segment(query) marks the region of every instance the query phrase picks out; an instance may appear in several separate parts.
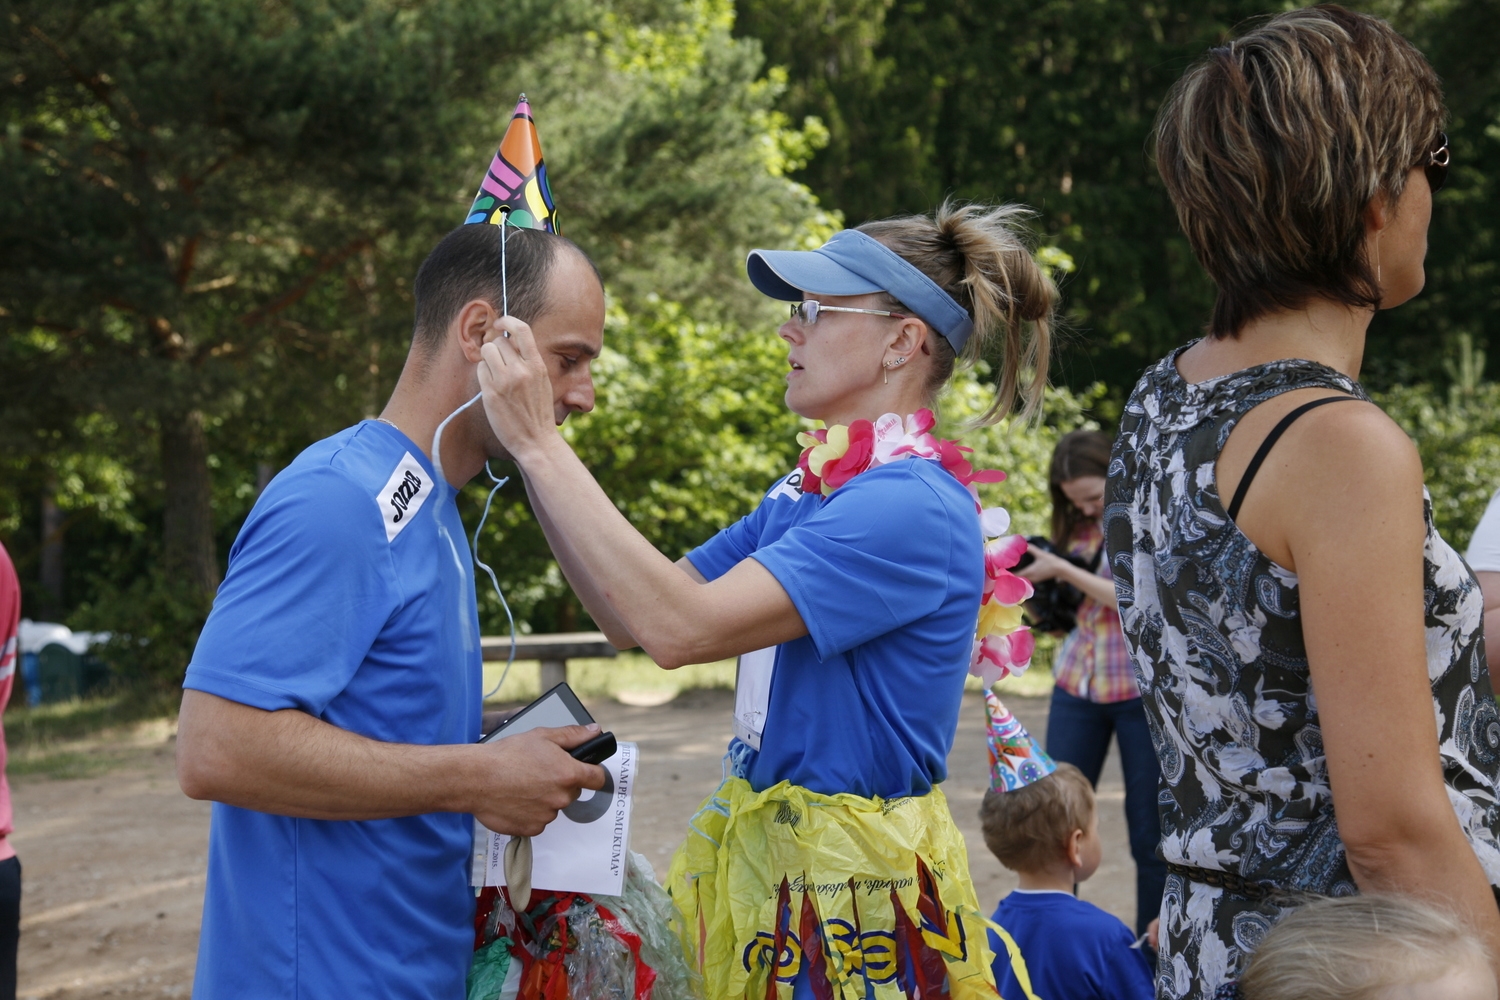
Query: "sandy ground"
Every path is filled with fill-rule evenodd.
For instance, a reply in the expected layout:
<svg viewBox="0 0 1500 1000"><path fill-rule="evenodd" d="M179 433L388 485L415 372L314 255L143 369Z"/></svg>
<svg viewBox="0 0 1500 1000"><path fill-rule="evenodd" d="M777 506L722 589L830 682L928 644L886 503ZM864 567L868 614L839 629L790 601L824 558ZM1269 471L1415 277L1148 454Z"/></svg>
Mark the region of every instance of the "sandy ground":
<svg viewBox="0 0 1500 1000"><path fill-rule="evenodd" d="M202 902L209 808L182 796L174 780L170 732L162 727L124 748L112 748L122 762L103 777L73 780L22 779L14 784L15 832L12 838L23 865L23 915L19 965L21 997L73 1000L98 997L184 997L190 994ZM631 846L663 871L695 807L719 780L721 755L730 735L730 691L689 691L662 707L633 707L610 701L589 704L599 723L641 746L642 766L632 824ZM970 849L971 866L981 904L989 910L1015 881L984 848L977 821L978 804L987 785L982 702L972 694L967 697L945 792ZM1129 856L1123 817L1123 790L1117 760L1112 752L1100 788L1104 865L1080 893L1130 923L1134 913L1133 866ZM1014 698L1008 704L1039 739L1045 734L1046 700Z"/></svg>

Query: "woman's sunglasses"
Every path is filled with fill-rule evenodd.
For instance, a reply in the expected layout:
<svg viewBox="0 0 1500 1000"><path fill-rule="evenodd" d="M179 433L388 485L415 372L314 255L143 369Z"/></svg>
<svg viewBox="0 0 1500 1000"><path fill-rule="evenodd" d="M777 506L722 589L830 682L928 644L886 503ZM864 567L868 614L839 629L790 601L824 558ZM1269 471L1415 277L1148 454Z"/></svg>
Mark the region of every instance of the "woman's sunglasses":
<svg viewBox="0 0 1500 1000"><path fill-rule="evenodd" d="M911 318L904 314L886 310L854 308L825 305L816 300L806 300L790 304L790 318L797 320L803 327L809 327L815 324L821 312L834 312L866 314L902 319Z"/></svg>
<svg viewBox="0 0 1500 1000"><path fill-rule="evenodd" d="M1436 142L1436 148L1429 152L1427 161L1423 166L1432 193L1436 193L1444 187L1447 179L1451 157L1447 133L1439 133Z"/></svg>

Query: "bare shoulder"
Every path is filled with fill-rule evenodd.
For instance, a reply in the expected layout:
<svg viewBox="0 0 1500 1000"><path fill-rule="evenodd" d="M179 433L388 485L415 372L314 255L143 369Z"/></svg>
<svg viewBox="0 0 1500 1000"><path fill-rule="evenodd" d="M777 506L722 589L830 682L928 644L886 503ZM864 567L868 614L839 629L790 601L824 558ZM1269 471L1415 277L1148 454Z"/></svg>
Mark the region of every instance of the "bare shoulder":
<svg viewBox="0 0 1500 1000"><path fill-rule="evenodd" d="M1310 409L1289 427L1267 456L1235 520L1239 528L1273 561L1296 572L1300 558L1327 544L1368 545L1371 535L1419 542L1423 528L1421 514L1422 465L1414 443L1390 417L1370 402L1352 401ZM1235 432L1219 459L1220 488L1234 489L1255 451L1279 418L1302 403L1328 393L1295 393L1256 408Z"/></svg>
<svg viewBox="0 0 1500 1000"><path fill-rule="evenodd" d="M1320 407L1301 418L1306 425L1294 441L1289 441L1287 459L1294 464L1301 465L1316 478L1333 478L1344 482L1391 487L1403 490L1421 486L1423 475L1421 460L1415 444L1400 426L1374 403L1360 402Z"/></svg>
<svg viewBox="0 0 1500 1000"><path fill-rule="evenodd" d="M1422 514L1423 467L1416 445L1397 424L1374 404L1361 402L1322 407L1307 415L1312 418L1287 450L1283 484L1300 483L1302 490L1289 490L1273 515L1283 520L1283 536L1294 560L1305 563L1319 552L1340 565L1381 553L1389 560L1413 559L1417 567L1426 530Z"/></svg>

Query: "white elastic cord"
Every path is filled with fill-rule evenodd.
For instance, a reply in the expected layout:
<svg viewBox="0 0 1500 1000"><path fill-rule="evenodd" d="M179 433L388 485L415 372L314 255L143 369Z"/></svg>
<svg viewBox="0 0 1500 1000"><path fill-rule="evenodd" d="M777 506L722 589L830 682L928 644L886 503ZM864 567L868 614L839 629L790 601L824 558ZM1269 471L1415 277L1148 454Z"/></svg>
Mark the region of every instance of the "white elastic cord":
<svg viewBox="0 0 1500 1000"><path fill-rule="evenodd" d="M489 491L481 518L472 537L471 557L475 565L486 573L490 580L495 593L507 615L510 633L510 647L506 665L496 686L484 695L482 701L488 701L501 689L515 660L517 649L517 630L513 615L503 594L493 569L479 558L479 537L488 516L495 494L510 478L496 478L486 459L485 470L493 485ZM432 459L438 481L446 482L442 464L440 447L443 431L453 419L482 398L482 390L446 417L435 430L432 449ZM508 283L506 261L507 228L508 212L502 216L501 241L502 315L508 316Z"/></svg>
<svg viewBox="0 0 1500 1000"><path fill-rule="evenodd" d="M502 316L509 316L508 307L508 278L506 262L506 250L507 238L506 225L510 214L507 210L502 216L501 229L501 268L502 290Z"/></svg>
<svg viewBox="0 0 1500 1000"><path fill-rule="evenodd" d="M483 700L487 701L495 695L502 687L514 662L517 649L517 631L513 615L502 592L495 574L491 567L479 558L479 537L488 515L493 498L500 488L508 482L509 477L501 479L496 477L486 461L485 470L494 485L489 492L481 519L474 533L472 543L472 555L474 563L488 575L495 593L507 615L510 632L510 648L507 662L500 678L494 688L485 694Z"/></svg>
<svg viewBox="0 0 1500 1000"><path fill-rule="evenodd" d="M437 479L442 482L446 482L444 471L441 459L440 446L442 434L449 423L457 416L482 398L482 391L471 398L446 417L435 430L432 449L432 459Z"/></svg>

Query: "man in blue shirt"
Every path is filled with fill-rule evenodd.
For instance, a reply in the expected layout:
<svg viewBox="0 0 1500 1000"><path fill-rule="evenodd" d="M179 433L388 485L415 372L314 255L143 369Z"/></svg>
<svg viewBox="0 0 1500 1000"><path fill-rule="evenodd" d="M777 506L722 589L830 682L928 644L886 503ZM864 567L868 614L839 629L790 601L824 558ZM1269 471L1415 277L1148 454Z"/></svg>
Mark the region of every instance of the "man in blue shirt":
<svg viewBox="0 0 1500 1000"><path fill-rule="evenodd" d="M437 426L479 392L475 365L502 309L499 227L475 224L450 232L425 261L415 282L416 322L410 356L384 413L311 446L267 486L232 547L229 568L188 670L179 724L177 776L189 797L214 800L202 933L194 991L201 998L461 998L473 943L473 895L467 884L473 816L494 831L535 836L583 789L603 786L603 769L575 761L565 750L589 738L598 727L542 730L481 746L481 659L474 581L454 496L490 457L506 457L478 405L455 414L432 455ZM556 421L594 406L588 362L602 349L604 291L592 264L572 243L540 230L510 230L507 247L509 313L529 321L551 376Z"/></svg>

